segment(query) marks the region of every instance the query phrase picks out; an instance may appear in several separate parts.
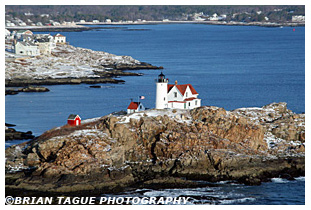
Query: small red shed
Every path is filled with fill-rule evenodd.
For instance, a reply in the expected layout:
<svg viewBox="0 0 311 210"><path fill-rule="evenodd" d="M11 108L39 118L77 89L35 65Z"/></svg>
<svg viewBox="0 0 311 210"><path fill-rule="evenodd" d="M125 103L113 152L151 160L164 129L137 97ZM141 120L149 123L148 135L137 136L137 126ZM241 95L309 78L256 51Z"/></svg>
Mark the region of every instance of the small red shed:
<svg viewBox="0 0 311 210"><path fill-rule="evenodd" d="M77 126L81 124L81 119L79 115L75 114L70 114L67 120L67 123L72 126Z"/></svg>

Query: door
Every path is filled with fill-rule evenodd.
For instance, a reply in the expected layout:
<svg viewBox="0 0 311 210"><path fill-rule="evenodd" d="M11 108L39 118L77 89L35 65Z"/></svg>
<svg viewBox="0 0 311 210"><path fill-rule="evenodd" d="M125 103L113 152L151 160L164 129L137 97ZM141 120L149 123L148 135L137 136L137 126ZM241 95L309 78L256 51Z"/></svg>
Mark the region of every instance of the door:
<svg viewBox="0 0 311 210"><path fill-rule="evenodd" d="M79 120L77 118L76 122L76 126L79 125Z"/></svg>

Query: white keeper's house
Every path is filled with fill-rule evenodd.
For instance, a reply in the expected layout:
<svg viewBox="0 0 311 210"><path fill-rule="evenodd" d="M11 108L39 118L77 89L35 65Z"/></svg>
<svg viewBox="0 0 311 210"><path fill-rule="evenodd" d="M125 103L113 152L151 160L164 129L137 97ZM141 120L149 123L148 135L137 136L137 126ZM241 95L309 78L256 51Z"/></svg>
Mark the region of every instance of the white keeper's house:
<svg viewBox="0 0 311 210"><path fill-rule="evenodd" d="M191 109L202 106L201 105L201 99L198 98L198 94L191 84L183 84L179 85L176 80L174 84L168 84L168 79L166 79L164 74L161 71L161 73L156 80L156 109L163 109L167 108L170 109Z"/></svg>

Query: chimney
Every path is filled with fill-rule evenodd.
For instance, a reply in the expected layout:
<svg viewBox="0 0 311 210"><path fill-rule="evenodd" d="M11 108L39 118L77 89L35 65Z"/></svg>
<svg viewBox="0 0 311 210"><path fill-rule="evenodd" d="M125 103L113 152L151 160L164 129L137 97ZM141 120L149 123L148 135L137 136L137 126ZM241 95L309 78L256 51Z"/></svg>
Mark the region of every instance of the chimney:
<svg viewBox="0 0 311 210"><path fill-rule="evenodd" d="M175 81L175 85L179 84L178 83L176 79Z"/></svg>

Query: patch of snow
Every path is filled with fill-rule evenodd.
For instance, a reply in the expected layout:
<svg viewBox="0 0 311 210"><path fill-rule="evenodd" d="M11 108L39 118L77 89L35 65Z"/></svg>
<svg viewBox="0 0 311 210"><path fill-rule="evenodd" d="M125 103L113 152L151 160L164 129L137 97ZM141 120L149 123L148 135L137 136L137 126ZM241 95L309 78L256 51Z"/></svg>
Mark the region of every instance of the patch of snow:
<svg viewBox="0 0 311 210"><path fill-rule="evenodd" d="M79 136L88 137L86 136L91 137L100 137L102 138L106 136L108 134L106 134L99 130L95 129L84 129L82 130L77 130L70 134L68 135L71 137L81 137Z"/></svg>
<svg viewBox="0 0 311 210"><path fill-rule="evenodd" d="M19 165L14 166L8 165L7 168L8 166L8 170L11 174L12 173L16 172L21 171L28 168L28 167L25 166L21 163L17 164Z"/></svg>
<svg viewBox="0 0 311 210"><path fill-rule="evenodd" d="M95 117L97 118L93 118L82 120L81 123L82 124L93 122L98 120L102 117Z"/></svg>
<svg viewBox="0 0 311 210"><path fill-rule="evenodd" d="M140 120L141 117L154 117L167 115L169 118L173 119L178 122L183 123L188 123L188 124L192 122L192 119L190 114L188 110L176 109L166 109L162 110L156 109L149 109L151 110L147 110L130 114L124 116L118 117L119 121L116 123L129 123L130 121L130 119Z"/></svg>
<svg viewBox="0 0 311 210"><path fill-rule="evenodd" d="M278 142L279 143L284 141L286 141L280 138L278 138L270 132L267 132L266 134L265 132L264 139L266 142L269 149L271 149L277 146Z"/></svg>

